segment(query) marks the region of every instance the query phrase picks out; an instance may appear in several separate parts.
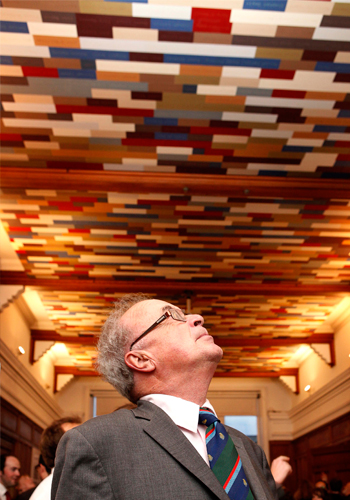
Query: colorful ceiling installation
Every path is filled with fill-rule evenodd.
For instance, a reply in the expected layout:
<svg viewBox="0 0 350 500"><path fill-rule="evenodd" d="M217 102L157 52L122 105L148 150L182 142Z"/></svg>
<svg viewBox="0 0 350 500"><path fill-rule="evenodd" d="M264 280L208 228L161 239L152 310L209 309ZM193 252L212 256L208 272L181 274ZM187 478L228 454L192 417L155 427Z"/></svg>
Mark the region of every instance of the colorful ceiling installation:
<svg viewBox="0 0 350 500"><path fill-rule="evenodd" d="M206 2L194 1L168 2L164 0L148 1L31 1L3 0L1 44L4 165L53 169L57 168L108 171L133 170L238 175L315 176L325 178L345 178L349 177L350 113L349 87L350 81L350 6L347 2L284 0L262 1L242 0L216 2L216 8L205 8Z"/></svg>
<svg viewBox="0 0 350 500"><path fill-rule="evenodd" d="M127 291L143 291L203 315L225 354L217 375L286 375L301 344L327 344L332 353L333 333L328 317L350 292L350 4L346 1L290 0L217 0L214 8L205 0L150 1L69 0L1 0L1 80L1 220L24 271L9 269L0 272L3 285L18 283L38 292L54 330L32 330L33 342L65 340L74 367L93 370L94 347L101 325L114 301Z"/></svg>
<svg viewBox="0 0 350 500"><path fill-rule="evenodd" d="M196 196L173 196L169 194L137 194L22 190L18 191L4 189L2 195L3 223L29 278L63 279L74 277L80 280L92 278L124 278L136 280L142 277L171 280L197 281L251 283L289 284L350 283L350 262L348 258L350 245L350 205L348 200L315 200L233 199L226 197Z"/></svg>

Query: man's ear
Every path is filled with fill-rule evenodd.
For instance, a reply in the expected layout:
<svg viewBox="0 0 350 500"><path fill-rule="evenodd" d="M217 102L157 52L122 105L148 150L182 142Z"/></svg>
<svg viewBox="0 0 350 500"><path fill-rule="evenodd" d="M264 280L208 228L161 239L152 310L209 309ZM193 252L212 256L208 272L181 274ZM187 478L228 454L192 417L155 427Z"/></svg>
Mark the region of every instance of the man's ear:
<svg viewBox="0 0 350 500"><path fill-rule="evenodd" d="M154 361L148 355L145 351L139 351L135 350L127 352L124 359L126 364L130 369L135 370L141 372L150 372L154 371L156 367Z"/></svg>

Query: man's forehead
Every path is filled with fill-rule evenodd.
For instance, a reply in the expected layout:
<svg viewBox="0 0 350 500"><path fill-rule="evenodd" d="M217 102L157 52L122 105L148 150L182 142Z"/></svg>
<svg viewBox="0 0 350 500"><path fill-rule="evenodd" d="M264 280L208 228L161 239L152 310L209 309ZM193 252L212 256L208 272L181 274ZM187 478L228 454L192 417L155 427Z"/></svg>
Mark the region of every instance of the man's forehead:
<svg viewBox="0 0 350 500"><path fill-rule="evenodd" d="M5 464L5 466L8 466L13 467L20 468L20 463L18 459L16 457L12 456L8 456L6 459Z"/></svg>
<svg viewBox="0 0 350 500"><path fill-rule="evenodd" d="M128 322L143 318L153 318L156 320L155 316L160 313L161 314L169 308L174 307L173 305L169 303L162 300L156 299L149 299L142 301L135 304L122 316L122 321Z"/></svg>

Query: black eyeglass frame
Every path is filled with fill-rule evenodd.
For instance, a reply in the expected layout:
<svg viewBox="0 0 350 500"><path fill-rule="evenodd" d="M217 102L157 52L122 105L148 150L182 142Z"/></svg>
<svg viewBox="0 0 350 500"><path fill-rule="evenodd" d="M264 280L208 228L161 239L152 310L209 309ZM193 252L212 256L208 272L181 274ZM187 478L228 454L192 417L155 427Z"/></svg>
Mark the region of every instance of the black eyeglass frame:
<svg viewBox="0 0 350 500"><path fill-rule="evenodd" d="M129 350L131 351L133 346L140 340L154 329L161 323L169 317L172 317L174 320L179 321L186 322L187 320L186 318L182 319L178 316L177 317L175 316L179 314L179 311L175 309L169 309L145 331L135 340L132 343Z"/></svg>

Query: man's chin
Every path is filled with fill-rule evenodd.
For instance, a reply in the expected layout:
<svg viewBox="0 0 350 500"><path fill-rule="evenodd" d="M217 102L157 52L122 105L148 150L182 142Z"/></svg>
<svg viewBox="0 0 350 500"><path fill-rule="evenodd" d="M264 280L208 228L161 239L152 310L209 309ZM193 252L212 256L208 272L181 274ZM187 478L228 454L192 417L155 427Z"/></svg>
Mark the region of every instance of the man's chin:
<svg viewBox="0 0 350 500"><path fill-rule="evenodd" d="M213 346L212 353L213 361L216 361L214 362L219 363L221 360L223 356L223 351L221 348L221 347L214 343Z"/></svg>

